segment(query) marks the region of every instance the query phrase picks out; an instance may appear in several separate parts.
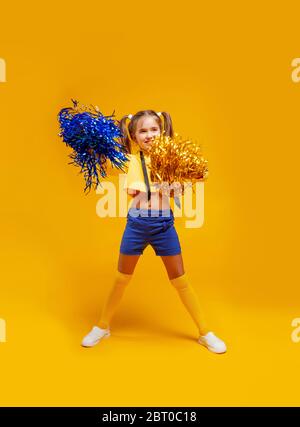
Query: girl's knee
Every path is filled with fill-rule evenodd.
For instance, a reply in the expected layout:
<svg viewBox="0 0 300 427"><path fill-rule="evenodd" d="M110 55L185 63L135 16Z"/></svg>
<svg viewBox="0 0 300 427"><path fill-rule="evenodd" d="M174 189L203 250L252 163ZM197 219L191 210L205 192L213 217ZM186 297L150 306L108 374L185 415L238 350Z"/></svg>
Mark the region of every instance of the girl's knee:
<svg viewBox="0 0 300 427"><path fill-rule="evenodd" d="M126 286L130 281L133 275L134 274L129 274L121 272L122 271L117 270L116 274L116 278L115 283L117 285Z"/></svg>
<svg viewBox="0 0 300 427"><path fill-rule="evenodd" d="M171 284L177 289L184 289L188 287L189 285L185 272L184 274L177 276L171 279L170 280Z"/></svg>

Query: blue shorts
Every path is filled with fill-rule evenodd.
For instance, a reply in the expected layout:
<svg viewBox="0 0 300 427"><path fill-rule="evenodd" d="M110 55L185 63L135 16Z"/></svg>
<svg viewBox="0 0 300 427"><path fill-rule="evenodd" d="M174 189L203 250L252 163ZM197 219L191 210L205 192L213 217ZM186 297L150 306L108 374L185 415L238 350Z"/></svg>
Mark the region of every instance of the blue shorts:
<svg viewBox="0 0 300 427"><path fill-rule="evenodd" d="M174 217L172 209L157 210L149 209L130 208L127 215L127 220L126 227L124 231L120 247L120 253L128 255L141 255L146 247L150 244L154 250L157 256L161 256L176 255L181 253L181 248L178 236L174 224Z"/></svg>

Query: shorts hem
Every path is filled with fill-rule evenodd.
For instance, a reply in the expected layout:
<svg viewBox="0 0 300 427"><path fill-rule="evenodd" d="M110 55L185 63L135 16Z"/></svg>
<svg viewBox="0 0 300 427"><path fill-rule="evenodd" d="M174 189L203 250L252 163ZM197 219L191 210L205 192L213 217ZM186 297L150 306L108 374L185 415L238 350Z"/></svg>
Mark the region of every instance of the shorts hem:
<svg viewBox="0 0 300 427"><path fill-rule="evenodd" d="M126 252L122 252L120 249L120 253L126 255L142 255L143 253L144 252L140 252L136 253L137 252L133 253L132 252L130 253Z"/></svg>
<svg viewBox="0 0 300 427"><path fill-rule="evenodd" d="M175 252L167 253L155 253L157 257L158 256L168 256L179 255L183 252L181 251L177 251L174 253Z"/></svg>

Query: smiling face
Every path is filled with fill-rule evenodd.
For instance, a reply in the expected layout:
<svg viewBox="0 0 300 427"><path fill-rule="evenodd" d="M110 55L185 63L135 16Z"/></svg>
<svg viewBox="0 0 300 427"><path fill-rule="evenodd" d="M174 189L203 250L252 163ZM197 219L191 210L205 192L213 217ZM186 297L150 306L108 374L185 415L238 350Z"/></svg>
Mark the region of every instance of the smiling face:
<svg viewBox="0 0 300 427"><path fill-rule="evenodd" d="M149 150L155 137L160 135L160 128L158 123L154 116L144 116L139 119L137 123L135 132L134 137L135 140L142 150L147 151Z"/></svg>

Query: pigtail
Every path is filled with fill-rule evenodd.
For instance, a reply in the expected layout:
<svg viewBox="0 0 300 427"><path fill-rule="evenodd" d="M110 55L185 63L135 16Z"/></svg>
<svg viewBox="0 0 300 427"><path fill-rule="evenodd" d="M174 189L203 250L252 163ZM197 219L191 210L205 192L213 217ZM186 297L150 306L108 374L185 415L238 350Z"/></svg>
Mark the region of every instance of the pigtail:
<svg viewBox="0 0 300 427"><path fill-rule="evenodd" d="M132 152L131 148L131 144L129 139L128 134L127 128L126 121L129 120L127 115L126 115L122 117L123 118L119 121L119 125L122 135L120 138L121 143L125 146L127 152L130 153Z"/></svg>
<svg viewBox="0 0 300 427"><path fill-rule="evenodd" d="M168 136L173 137L174 135L174 133L172 121L170 114L167 112L162 111L161 114L163 117L164 123L165 135Z"/></svg>

